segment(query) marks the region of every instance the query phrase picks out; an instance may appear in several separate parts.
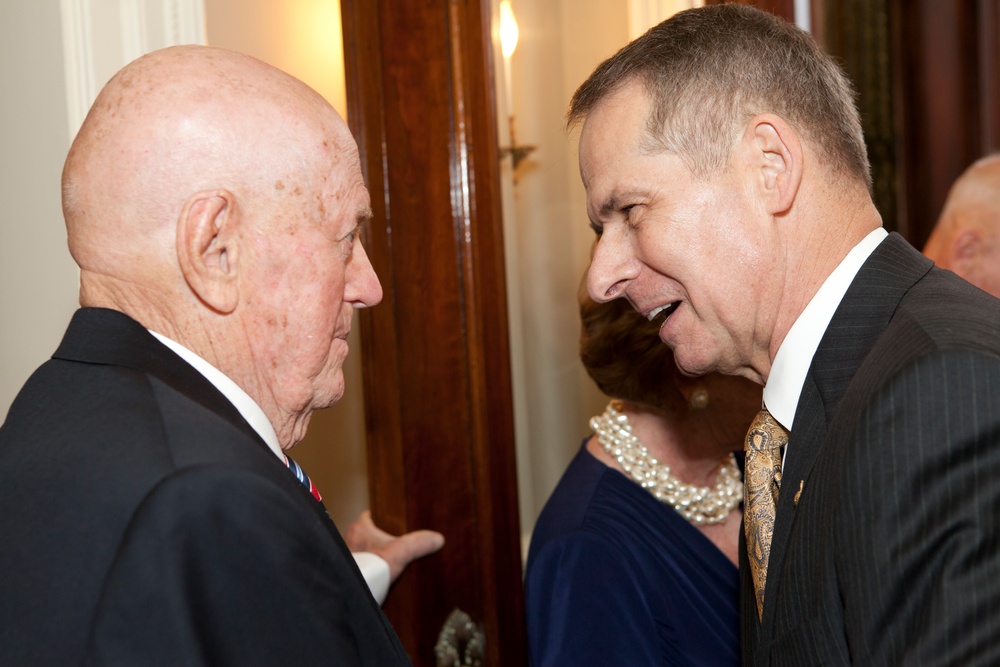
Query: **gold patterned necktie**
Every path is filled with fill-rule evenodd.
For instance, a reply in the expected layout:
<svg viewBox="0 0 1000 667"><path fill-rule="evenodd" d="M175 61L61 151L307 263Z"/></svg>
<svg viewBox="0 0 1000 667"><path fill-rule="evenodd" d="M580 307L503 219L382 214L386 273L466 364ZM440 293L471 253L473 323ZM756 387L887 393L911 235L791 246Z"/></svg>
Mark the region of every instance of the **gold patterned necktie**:
<svg viewBox="0 0 1000 667"><path fill-rule="evenodd" d="M747 434L746 445L744 508L744 528L750 567L755 589L758 617L762 616L764 594L769 556L774 526L776 508L781 478L782 448L788 443L788 431L777 422L765 408L758 413Z"/></svg>

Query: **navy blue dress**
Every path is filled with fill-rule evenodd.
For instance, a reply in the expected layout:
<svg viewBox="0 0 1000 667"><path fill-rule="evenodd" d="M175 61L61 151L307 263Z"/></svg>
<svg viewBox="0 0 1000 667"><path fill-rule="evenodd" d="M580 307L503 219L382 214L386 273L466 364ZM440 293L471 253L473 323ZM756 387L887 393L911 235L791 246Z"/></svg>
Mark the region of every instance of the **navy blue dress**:
<svg viewBox="0 0 1000 667"><path fill-rule="evenodd" d="M531 660L534 667L567 666L739 666L738 568L704 535L669 506L661 502L617 470L611 469L593 457L583 446L571 463L544 508L533 532L526 574L526 601Z"/></svg>

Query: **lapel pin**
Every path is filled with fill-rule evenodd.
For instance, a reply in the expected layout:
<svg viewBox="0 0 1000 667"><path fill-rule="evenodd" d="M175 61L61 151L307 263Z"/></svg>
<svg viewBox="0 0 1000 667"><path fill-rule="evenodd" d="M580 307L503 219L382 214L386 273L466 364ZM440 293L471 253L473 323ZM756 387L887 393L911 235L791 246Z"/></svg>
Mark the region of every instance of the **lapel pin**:
<svg viewBox="0 0 1000 667"><path fill-rule="evenodd" d="M798 489L793 498L793 506L797 507L803 490L804 484L804 480L800 480Z"/></svg>

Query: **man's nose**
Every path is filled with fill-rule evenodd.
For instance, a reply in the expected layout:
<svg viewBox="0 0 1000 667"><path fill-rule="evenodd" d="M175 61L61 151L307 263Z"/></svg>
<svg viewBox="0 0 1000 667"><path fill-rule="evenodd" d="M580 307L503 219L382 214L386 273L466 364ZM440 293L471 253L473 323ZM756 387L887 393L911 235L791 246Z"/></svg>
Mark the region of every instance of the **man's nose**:
<svg viewBox="0 0 1000 667"><path fill-rule="evenodd" d="M360 241L358 241L354 249L348 268L347 286L345 292L345 299L357 308L371 307L381 302L383 295L381 284Z"/></svg>
<svg viewBox="0 0 1000 667"><path fill-rule="evenodd" d="M590 297L597 302L603 303L624 295L625 288L637 275L637 263L632 252L630 244L627 240L605 232L596 245L587 277L587 286Z"/></svg>

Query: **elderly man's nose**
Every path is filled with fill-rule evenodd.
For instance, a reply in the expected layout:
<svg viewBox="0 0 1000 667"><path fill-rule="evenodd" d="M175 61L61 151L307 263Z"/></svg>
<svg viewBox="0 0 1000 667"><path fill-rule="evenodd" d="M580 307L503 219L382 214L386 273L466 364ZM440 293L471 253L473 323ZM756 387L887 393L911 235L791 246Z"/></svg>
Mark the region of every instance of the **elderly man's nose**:
<svg viewBox="0 0 1000 667"><path fill-rule="evenodd" d="M383 294L382 288L379 280L362 245L359 241L355 247L348 269L347 284L345 288L345 300L351 303L357 308L372 307L381 301Z"/></svg>

